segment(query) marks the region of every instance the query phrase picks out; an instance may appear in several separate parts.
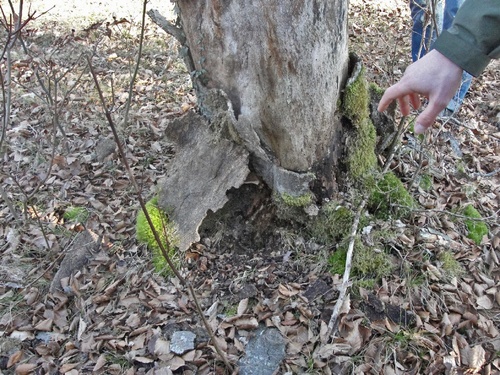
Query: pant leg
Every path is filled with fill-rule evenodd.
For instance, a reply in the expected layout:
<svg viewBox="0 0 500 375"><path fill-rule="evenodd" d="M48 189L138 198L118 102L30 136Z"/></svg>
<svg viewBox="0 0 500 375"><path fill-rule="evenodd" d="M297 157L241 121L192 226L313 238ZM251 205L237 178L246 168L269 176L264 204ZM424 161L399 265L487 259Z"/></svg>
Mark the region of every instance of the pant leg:
<svg viewBox="0 0 500 375"><path fill-rule="evenodd" d="M410 0L410 7L413 24L412 29L412 60L415 61L422 57L430 50L430 46L437 36L436 27L438 32L441 31L443 23L443 10L444 8L442 0ZM453 0L457 2L461 0ZM433 7L436 9L431 9Z"/></svg>

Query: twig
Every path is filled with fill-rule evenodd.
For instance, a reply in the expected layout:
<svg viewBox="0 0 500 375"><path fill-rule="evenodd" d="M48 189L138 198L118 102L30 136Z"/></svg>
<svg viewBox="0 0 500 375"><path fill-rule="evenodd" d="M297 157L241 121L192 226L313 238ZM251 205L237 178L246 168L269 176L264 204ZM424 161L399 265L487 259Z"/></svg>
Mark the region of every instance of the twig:
<svg viewBox="0 0 500 375"><path fill-rule="evenodd" d="M406 127L406 116L403 116L401 119L397 130L396 133L392 139L391 143L389 147L389 151L388 156L384 164L383 171L382 169L382 174L385 174L388 170L391 162L394 157L396 149L396 146L398 142L401 135L405 129Z"/></svg>
<svg viewBox="0 0 500 375"><path fill-rule="evenodd" d="M478 177L488 178L500 173L500 168L488 173L480 173L478 172L472 173L473 176Z"/></svg>
<svg viewBox="0 0 500 375"><path fill-rule="evenodd" d="M0 184L0 196L2 197L11 213L15 220L15 221L19 222L20 220L20 218L11 201L6 192Z"/></svg>
<svg viewBox="0 0 500 375"><path fill-rule="evenodd" d="M418 165L408 186L408 190L410 190L413 186L415 182L417 177L422 169L424 160L424 152L426 148L429 138L428 134L424 134L424 139L418 151L419 159Z"/></svg>
<svg viewBox="0 0 500 375"><path fill-rule="evenodd" d="M335 305L330 319L328 324L328 328L326 337L329 337L336 333L338 326L338 321L340 310L344 302L349 284L350 272L351 271L354 248L357 231L361 215L367 202L367 198L364 198L360 204L357 211L351 228L350 239L346 257L345 272L344 270L343 278L339 293L339 296Z"/></svg>
<svg viewBox="0 0 500 375"><path fill-rule="evenodd" d="M124 114L122 127L125 128L128 123L129 112L132 99L133 91L134 84L139 70L142 53L144 36L145 31L145 27L146 7L147 1L144 1L143 4L142 18L140 39L139 42L139 46L138 55L134 70L132 77L130 81L128 96L125 107L125 112Z"/></svg>
<svg viewBox="0 0 500 375"><path fill-rule="evenodd" d="M165 240L165 245L156 229L148 212L138 184L130 167L125 153L117 132L116 127L109 111L105 103L104 97L90 59L87 55L90 72L92 76L109 125L112 131L114 139L117 145L119 156L125 168L136 193L139 203L152 232L156 242L160 250L168 265L181 284L187 288L195 304L197 313L198 313L212 341L217 353L221 358L229 371L233 372L233 367L217 343L213 330L204 315L193 287L189 281L182 276L169 256L170 244L167 237Z"/></svg>
<svg viewBox="0 0 500 375"><path fill-rule="evenodd" d="M150 9L147 13L151 20L167 33L171 35L178 40L181 45L184 45L186 42L186 37L182 29L176 26L169 21L162 15L161 15L159 11L155 9Z"/></svg>
<svg viewBox="0 0 500 375"><path fill-rule="evenodd" d="M419 213L434 213L452 216L458 218L466 220L475 221L484 221L488 222L493 221L494 225L498 220L498 210L496 214L484 217L479 218L475 218L460 214L454 213L454 212L437 209L422 209L412 208L412 212ZM404 208L410 208L407 206L393 204L393 207Z"/></svg>

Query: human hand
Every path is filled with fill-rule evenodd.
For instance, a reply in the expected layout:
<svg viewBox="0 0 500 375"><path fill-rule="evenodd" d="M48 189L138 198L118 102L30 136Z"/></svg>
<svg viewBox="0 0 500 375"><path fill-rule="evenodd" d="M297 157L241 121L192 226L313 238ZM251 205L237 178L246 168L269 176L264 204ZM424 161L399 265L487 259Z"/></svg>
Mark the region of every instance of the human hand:
<svg viewBox="0 0 500 375"><path fill-rule="evenodd" d="M417 110L420 106L420 95L428 98L428 104L424 111L417 117L414 128L415 134L421 134L432 125L441 111L444 110L460 86L463 70L457 65L436 50L432 50L423 57L415 62L407 68L401 80L386 90L379 103L378 107L378 111L382 112L389 106L391 102L397 99L400 107L401 113L405 116L409 115L410 111L410 104Z"/></svg>

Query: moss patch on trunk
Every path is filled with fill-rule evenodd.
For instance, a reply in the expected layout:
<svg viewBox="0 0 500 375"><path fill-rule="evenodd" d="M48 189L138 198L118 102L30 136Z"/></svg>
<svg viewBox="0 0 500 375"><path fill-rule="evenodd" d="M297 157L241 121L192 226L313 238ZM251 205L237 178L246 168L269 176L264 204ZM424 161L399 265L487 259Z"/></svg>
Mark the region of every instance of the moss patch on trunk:
<svg viewBox="0 0 500 375"><path fill-rule="evenodd" d="M348 121L352 128L347 138L346 149L347 154L346 163L346 169L353 180L357 182L361 182L373 173L377 165L377 161L375 153L376 143L376 130L369 116L369 86L366 80L364 68L361 66L361 62L357 61L353 70L353 74L347 83L342 100L342 106L343 114Z"/></svg>

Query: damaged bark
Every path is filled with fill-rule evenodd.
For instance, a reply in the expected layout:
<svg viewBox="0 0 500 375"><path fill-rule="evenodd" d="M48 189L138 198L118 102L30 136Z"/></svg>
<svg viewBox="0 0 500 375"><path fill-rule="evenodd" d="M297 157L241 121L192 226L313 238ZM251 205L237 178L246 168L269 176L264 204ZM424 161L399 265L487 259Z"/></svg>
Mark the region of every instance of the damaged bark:
<svg viewBox="0 0 500 375"><path fill-rule="evenodd" d="M347 2L343 0L290 1L285 5L278 0L255 3L226 0L190 0L176 2L180 17L175 25L162 18L156 10L147 12L158 25L178 39L181 53L190 72L197 95L200 115L191 114L168 128L168 136L179 146L176 157L162 186L159 197L160 206L172 212L172 217L185 239L181 248L185 248L189 242L198 238L197 229L208 209L215 211L226 201L226 189L240 186L248 173L249 165L276 194L297 197L311 195L311 187L329 196L337 190L337 174L344 149L338 103L348 72L347 27ZM216 181L215 177L223 176L224 182ZM212 171L208 166L219 166Z"/></svg>

